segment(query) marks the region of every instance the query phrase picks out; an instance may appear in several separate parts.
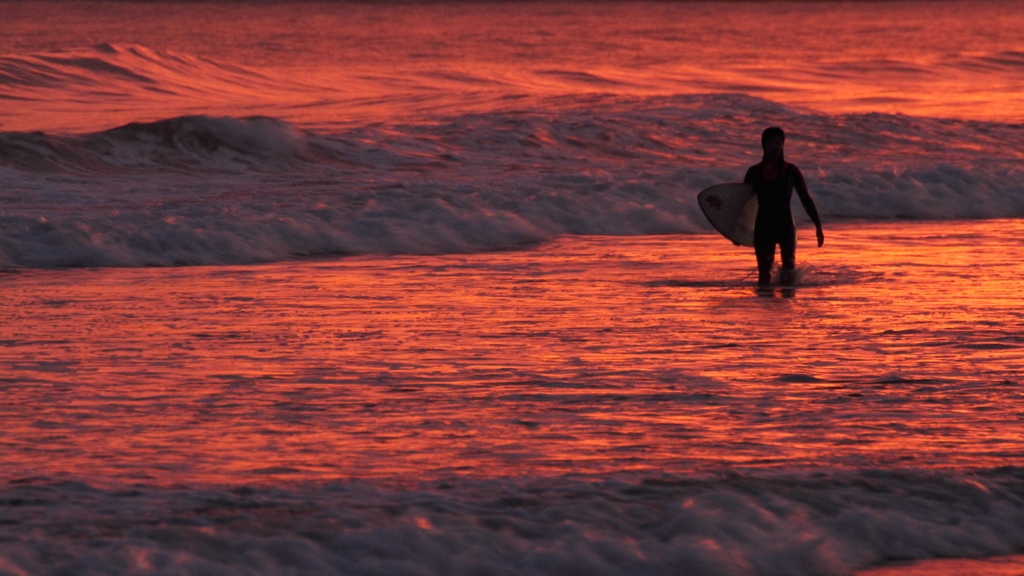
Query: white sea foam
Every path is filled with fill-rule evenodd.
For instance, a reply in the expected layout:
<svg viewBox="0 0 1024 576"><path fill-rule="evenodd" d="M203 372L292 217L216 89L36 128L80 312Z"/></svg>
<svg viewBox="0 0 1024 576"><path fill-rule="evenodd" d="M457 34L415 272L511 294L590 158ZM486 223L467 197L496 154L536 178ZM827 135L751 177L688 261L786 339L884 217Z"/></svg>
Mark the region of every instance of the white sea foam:
<svg viewBox="0 0 1024 576"><path fill-rule="evenodd" d="M832 117L808 114L746 96L724 95L634 99L615 97L553 100L550 108L459 116L431 125L363 126L332 133L315 133L272 118L181 117L78 136L0 133L3 210L0 214L0 263L9 266L132 266L251 263L319 254L467 252L511 248L567 234L619 235L711 232L693 199L697 191L716 182L739 180L746 166L757 160L755 129L768 122L802 127L790 137L790 158L801 166L826 223L838 219L942 219L1024 217L1024 190L1019 169L1020 129L1012 125L872 115ZM732 116L737 109L756 113L759 120L738 122Z"/></svg>
<svg viewBox="0 0 1024 576"><path fill-rule="evenodd" d="M1009 468L970 476L892 471L775 478L737 475L610 480L455 481L416 489L392 490L357 482L306 488L162 489L153 488L95 489L83 484L22 480L0 491L0 565L6 574L70 573L125 574L445 574L561 575L565 574L743 576L839 576L885 560L1005 554L1024 549L1024 505L1020 469Z"/></svg>

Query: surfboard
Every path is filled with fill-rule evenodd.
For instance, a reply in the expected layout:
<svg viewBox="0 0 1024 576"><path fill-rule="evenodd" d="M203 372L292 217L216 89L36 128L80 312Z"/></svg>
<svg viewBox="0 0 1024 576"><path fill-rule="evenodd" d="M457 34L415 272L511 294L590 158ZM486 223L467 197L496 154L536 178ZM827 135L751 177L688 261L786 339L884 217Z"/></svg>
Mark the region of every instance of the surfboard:
<svg viewBox="0 0 1024 576"><path fill-rule="evenodd" d="M698 193L698 203L703 212L713 226L724 236L735 244L751 247L754 245L754 225L758 207L757 198L751 185L739 183L729 183L713 186Z"/></svg>

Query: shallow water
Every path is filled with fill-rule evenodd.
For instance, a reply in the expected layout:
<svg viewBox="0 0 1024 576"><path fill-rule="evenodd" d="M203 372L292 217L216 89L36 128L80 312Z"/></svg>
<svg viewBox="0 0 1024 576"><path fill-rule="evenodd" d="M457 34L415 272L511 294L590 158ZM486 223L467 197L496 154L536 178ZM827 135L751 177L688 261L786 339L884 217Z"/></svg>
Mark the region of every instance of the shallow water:
<svg viewBox="0 0 1024 576"><path fill-rule="evenodd" d="M845 574L886 560L1011 554L1024 546L1022 402L1021 221L830 224L824 249L800 248L800 285L759 290L754 287L752 255L717 236L566 237L525 250L470 255L361 257L248 266L13 271L2 275L0 457L6 486L0 493L0 558L11 573L163 573L204 570L224 574L322 574L439 573L563 574L573 566L607 574ZM924 565L953 575L963 565Z"/></svg>
<svg viewBox="0 0 1024 576"><path fill-rule="evenodd" d="M831 227L825 249L802 248L799 288L753 289L752 255L715 236L568 237L528 250L476 255L365 257L247 267L34 271L3 275L3 358L5 374L4 477L43 476L167 482L249 482L278 477L312 480L359 477L532 476L636 470L678 473L738 467L834 470L865 467L985 468L1021 458L1022 371L1021 221L1007 221L850 224Z"/></svg>

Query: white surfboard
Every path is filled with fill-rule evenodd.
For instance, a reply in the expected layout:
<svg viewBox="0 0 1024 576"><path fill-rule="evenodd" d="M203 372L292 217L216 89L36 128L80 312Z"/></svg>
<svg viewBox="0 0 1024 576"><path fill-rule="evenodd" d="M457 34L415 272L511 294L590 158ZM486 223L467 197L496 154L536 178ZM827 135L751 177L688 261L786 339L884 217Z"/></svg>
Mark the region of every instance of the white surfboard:
<svg viewBox="0 0 1024 576"><path fill-rule="evenodd" d="M757 199L752 185L737 183L715 185L698 193L698 203L705 215L714 227L724 236L736 244L750 247L754 246L754 225L758 208Z"/></svg>

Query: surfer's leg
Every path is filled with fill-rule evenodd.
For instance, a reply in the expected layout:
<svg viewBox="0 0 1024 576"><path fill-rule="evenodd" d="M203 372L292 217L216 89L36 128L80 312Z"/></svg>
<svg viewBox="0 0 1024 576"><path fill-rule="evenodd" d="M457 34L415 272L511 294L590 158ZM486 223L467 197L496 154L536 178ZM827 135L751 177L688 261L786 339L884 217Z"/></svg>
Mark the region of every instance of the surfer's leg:
<svg viewBox="0 0 1024 576"><path fill-rule="evenodd" d="M791 233L783 234L779 241L779 245L782 264L780 271L780 284L787 285L791 285L796 281L795 266L796 232L795 227Z"/></svg>
<svg viewBox="0 0 1024 576"><path fill-rule="evenodd" d="M755 238L755 252L757 260L759 275L758 285L767 285L771 283L771 271L774 260L775 250L775 244L774 240L766 240L763 238Z"/></svg>

